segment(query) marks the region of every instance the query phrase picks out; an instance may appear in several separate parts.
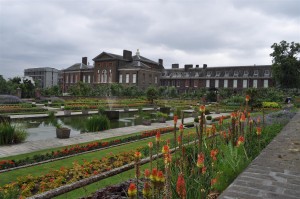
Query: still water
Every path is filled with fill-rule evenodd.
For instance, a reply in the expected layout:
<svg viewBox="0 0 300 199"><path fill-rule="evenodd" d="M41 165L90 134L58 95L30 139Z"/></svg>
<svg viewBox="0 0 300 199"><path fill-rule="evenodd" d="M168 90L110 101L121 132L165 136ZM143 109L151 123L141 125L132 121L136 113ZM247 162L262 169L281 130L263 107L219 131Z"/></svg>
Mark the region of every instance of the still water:
<svg viewBox="0 0 300 199"><path fill-rule="evenodd" d="M46 117L42 119L33 119L13 121L13 124L25 128L29 135L26 141L31 141L42 140L56 137L56 128L50 124ZM81 134L86 132L85 121L86 123L87 118L92 116L81 116L59 117L58 122L63 126L71 129L70 137ZM120 113L120 119L116 120L111 120L110 124L111 128L117 128L137 125L141 124L141 119L134 117L135 112L130 112L128 113Z"/></svg>

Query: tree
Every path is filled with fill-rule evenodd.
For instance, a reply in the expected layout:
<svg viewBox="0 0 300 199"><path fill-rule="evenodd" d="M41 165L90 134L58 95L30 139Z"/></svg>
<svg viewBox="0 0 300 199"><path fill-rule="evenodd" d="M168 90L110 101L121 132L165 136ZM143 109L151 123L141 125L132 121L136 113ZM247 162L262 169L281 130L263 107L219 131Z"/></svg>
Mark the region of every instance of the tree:
<svg viewBox="0 0 300 199"><path fill-rule="evenodd" d="M298 56L296 55L300 53L300 44L298 43L291 42L291 44L290 44L285 41L281 41L279 44L275 43L270 47L273 49L273 53L270 54L271 57L273 57L272 63L272 70L273 76L277 84L282 88L300 88L300 59L296 57Z"/></svg>
<svg viewBox="0 0 300 199"><path fill-rule="evenodd" d="M147 92L146 90L147 99L153 104L154 99L157 99L158 97L158 92L156 88L152 87L148 87Z"/></svg>

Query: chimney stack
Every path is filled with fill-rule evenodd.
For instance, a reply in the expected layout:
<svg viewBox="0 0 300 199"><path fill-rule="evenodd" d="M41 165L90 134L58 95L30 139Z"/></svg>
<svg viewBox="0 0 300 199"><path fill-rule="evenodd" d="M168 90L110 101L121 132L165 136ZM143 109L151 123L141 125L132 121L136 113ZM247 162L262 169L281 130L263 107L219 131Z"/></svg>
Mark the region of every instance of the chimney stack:
<svg viewBox="0 0 300 199"><path fill-rule="evenodd" d="M207 64L203 64L203 69L206 69L207 68Z"/></svg>
<svg viewBox="0 0 300 199"><path fill-rule="evenodd" d="M186 72L187 71L189 71L187 70L193 68L193 64L186 64L184 67Z"/></svg>
<svg viewBox="0 0 300 199"><path fill-rule="evenodd" d="M123 50L123 59L130 61L132 61L133 60L132 56L132 52L127 50Z"/></svg>
<svg viewBox="0 0 300 199"><path fill-rule="evenodd" d="M160 66L163 66L163 59L159 59L158 61Z"/></svg>
<svg viewBox="0 0 300 199"><path fill-rule="evenodd" d="M82 57L82 64L88 65L87 64L87 57Z"/></svg>
<svg viewBox="0 0 300 199"><path fill-rule="evenodd" d="M196 65L196 68L199 68L199 65Z"/></svg>

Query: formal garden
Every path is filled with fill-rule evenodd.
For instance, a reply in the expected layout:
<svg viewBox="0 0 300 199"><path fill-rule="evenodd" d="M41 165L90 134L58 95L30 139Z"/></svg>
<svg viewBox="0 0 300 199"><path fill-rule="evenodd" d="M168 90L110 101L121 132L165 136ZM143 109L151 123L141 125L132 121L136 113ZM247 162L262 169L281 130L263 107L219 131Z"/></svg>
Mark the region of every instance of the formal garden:
<svg viewBox="0 0 300 199"><path fill-rule="evenodd" d="M0 158L0 198L24 198L28 197L39 198L207 198L215 198L235 179L272 139L276 136L295 113L300 106L300 99L296 90L285 91L273 89L250 89L242 93L235 93L231 90L227 89L217 92L207 90L197 94L183 95L178 98L169 98L161 97L157 88L155 96L150 97L146 95L135 98L117 97L62 97L48 98L43 101L4 103L0 105L1 114L5 116L19 114L34 113L38 107L44 110L35 112L44 114L48 122L59 128L54 111L69 110L73 112L79 112L85 109L96 112L86 118L92 131L99 133L110 128L110 119L100 121L99 118L106 117L103 113L108 110L135 111L135 117L150 117L151 122L158 122L158 117L164 117L168 120L172 120L172 126L115 137L63 147L46 149L25 154ZM26 130L15 127L7 117L2 117L0 128L0 145L12 145L26 141ZM193 122L181 124L184 111L189 111L188 117L193 117ZM159 111L162 108L169 108L170 113L166 114ZM290 104L284 102L288 95L292 100ZM151 108L151 114L144 109Z"/></svg>

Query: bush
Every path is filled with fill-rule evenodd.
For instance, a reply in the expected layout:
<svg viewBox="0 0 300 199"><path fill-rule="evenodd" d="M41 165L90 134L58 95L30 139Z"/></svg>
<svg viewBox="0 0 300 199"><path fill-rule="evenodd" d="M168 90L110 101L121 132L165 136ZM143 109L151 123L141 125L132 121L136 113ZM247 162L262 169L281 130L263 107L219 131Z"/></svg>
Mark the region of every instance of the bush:
<svg viewBox="0 0 300 199"><path fill-rule="evenodd" d="M0 123L0 145L10 144L14 144L19 143L23 141L27 138L28 135L26 131L19 129L18 129L14 126L7 122L3 122L5 123Z"/></svg>
<svg viewBox="0 0 300 199"><path fill-rule="evenodd" d="M212 120L212 116L208 115L207 117L206 115L206 120Z"/></svg>
<svg viewBox="0 0 300 199"><path fill-rule="evenodd" d="M281 108L281 105L275 102L263 102L262 105L264 108Z"/></svg>
<svg viewBox="0 0 300 199"><path fill-rule="evenodd" d="M157 118L166 118L167 120L168 116L168 115L164 113L160 112L157 112L156 115Z"/></svg>
<svg viewBox="0 0 300 199"><path fill-rule="evenodd" d="M106 130L110 128L110 121L106 116L102 115L94 115L88 119L86 123L86 127L89 132L94 132L104 130Z"/></svg>
<svg viewBox="0 0 300 199"><path fill-rule="evenodd" d="M98 106L98 112L100 115L104 115L105 111L105 107L103 106Z"/></svg>

